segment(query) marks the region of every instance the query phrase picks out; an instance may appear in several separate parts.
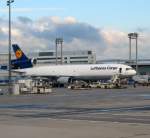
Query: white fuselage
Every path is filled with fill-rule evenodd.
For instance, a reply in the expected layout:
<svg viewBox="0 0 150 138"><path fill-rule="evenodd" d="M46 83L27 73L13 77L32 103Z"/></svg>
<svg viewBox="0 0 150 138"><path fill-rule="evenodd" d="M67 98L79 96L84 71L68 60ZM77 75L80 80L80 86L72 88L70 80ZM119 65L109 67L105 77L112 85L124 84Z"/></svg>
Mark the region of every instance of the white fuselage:
<svg viewBox="0 0 150 138"><path fill-rule="evenodd" d="M129 66L121 64L89 64L85 65L54 65L42 66L25 69L22 69L16 70L17 72L24 73L25 76L31 76L54 77L58 77L56 78L62 77L66 77L83 78L100 78L98 79L104 78L111 77L118 74L124 77L127 77L132 76L136 74L136 71Z"/></svg>

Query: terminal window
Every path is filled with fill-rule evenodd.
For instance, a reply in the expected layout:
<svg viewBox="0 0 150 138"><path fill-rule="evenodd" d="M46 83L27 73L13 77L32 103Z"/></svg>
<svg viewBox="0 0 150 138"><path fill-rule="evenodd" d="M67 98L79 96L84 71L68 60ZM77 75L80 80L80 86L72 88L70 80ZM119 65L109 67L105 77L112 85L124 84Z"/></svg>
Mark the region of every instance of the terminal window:
<svg viewBox="0 0 150 138"><path fill-rule="evenodd" d="M39 56L53 56L54 54L54 52L41 52L40 51Z"/></svg>

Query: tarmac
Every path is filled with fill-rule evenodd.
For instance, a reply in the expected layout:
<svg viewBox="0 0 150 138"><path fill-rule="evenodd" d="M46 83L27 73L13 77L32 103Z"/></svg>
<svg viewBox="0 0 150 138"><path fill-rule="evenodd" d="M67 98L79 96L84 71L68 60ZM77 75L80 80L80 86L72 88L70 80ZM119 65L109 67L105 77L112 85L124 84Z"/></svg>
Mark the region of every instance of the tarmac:
<svg viewBox="0 0 150 138"><path fill-rule="evenodd" d="M150 138L150 87L143 87L139 86L135 88L131 87L124 89L100 89L78 90L71 90L62 88L60 89L53 89L53 92L47 95L30 95L10 96L6 95L0 96L0 137L5 138L47 138Z"/></svg>

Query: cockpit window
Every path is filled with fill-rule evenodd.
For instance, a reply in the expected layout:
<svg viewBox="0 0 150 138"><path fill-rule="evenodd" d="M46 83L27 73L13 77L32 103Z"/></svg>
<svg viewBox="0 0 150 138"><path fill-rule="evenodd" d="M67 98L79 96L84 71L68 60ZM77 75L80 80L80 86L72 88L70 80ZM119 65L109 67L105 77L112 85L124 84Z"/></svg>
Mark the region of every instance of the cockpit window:
<svg viewBox="0 0 150 138"><path fill-rule="evenodd" d="M132 68L126 68L126 71L133 70Z"/></svg>

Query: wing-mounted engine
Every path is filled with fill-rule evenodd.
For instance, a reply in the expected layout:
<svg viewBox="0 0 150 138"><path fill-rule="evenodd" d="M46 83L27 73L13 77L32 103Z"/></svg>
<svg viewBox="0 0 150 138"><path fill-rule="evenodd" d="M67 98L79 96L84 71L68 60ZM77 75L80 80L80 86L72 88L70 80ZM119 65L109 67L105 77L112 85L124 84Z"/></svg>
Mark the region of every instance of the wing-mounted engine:
<svg viewBox="0 0 150 138"><path fill-rule="evenodd" d="M65 84L71 83L71 78L69 77L61 77L57 79L57 83L64 84Z"/></svg>

